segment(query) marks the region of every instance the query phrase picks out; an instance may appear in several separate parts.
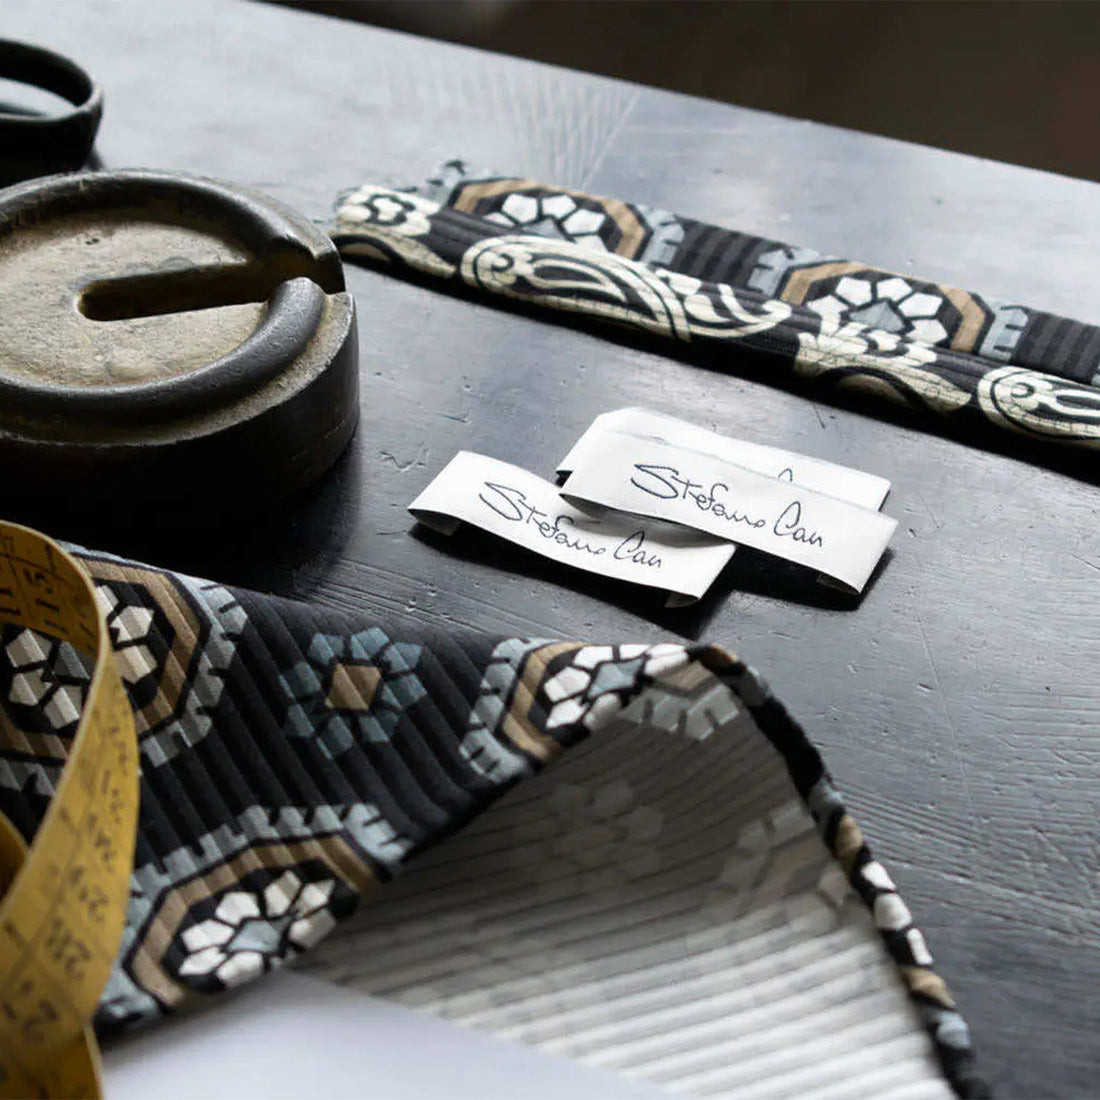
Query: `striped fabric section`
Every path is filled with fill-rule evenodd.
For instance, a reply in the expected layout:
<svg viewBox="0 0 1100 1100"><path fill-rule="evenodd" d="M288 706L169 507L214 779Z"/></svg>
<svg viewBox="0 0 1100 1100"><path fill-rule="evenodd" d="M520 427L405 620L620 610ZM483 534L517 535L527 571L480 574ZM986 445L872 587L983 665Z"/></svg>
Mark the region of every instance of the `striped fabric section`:
<svg viewBox="0 0 1100 1100"><path fill-rule="evenodd" d="M395 632L355 614L234 589L103 555L79 552L96 585L134 713L142 760L141 814L125 934L94 1023L105 1036L191 1009L294 960L337 981L580 1061L663 1092L697 1096L988 1096L974 1065L968 1029L886 868L876 860L805 733L752 669L720 647L503 638L453 631ZM0 636L0 809L30 837L44 814L88 688L88 670L62 641L10 624Z"/></svg>
<svg viewBox="0 0 1100 1100"><path fill-rule="evenodd" d="M676 257L677 270L687 275L710 281L735 284L751 271L754 258L770 244L777 248L782 246L743 234L732 232L716 234L713 227L697 221L684 219L684 237Z"/></svg>
<svg viewBox="0 0 1100 1100"><path fill-rule="evenodd" d="M301 968L339 983L688 1096L744 1098L885 1096L927 1099L951 1096L930 1044L868 913L821 842L810 814L793 794L785 763L724 685L708 678L686 694L681 683L655 686L634 701L614 725L573 750L509 794L462 833L413 860L406 873L302 960Z"/></svg>
<svg viewBox="0 0 1100 1100"><path fill-rule="evenodd" d="M1100 329L1050 314L1033 313L1028 326L1021 335L1014 359L1022 363L1044 363L1044 370L1082 383L1096 385L1100 384Z"/></svg>
<svg viewBox="0 0 1100 1100"><path fill-rule="evenodd" d="M1011 364L1085 384L1096 384L1100 376L1100 328L1020 304L1000 301L975 292L824 254L815 250L708 223L660 209L519 177L504 177L476 171L461 160L451 160L416 188L417 193L451 208L471 213L519 232L561 238L608 249L628 258L658 262L670 271L741 289L753 289L798 305L833 294L840 279L847 279L858 297L836 300L853 311L851 319L869 323L869 311L889 319L888 331L915 338L933 346L974 353L993 362ZM891 288L880 302L872 303L868 298L883 281ZM655 250L652 243L660 239L664 244ZM891 308L907 298L902 309Z"/></svg>
<svg viewBox="0 0 1100 1100"><path fill-rule="evenodd" d="M329 232L344 258L383 263L477 293L608 326L606 332L621 337L625 328L670 342L676 353L716 368L803 390L810 396L896 411L902 405L934 427L982 445L993 440L990 430L1014 432L1020 444L1100 449L1100 386L1090 384L1100 365L1100 329L960 290L679 217L667 211L519 179L473 178L455 161L416 192L400 192L368 183L342 195Z"/></svg>

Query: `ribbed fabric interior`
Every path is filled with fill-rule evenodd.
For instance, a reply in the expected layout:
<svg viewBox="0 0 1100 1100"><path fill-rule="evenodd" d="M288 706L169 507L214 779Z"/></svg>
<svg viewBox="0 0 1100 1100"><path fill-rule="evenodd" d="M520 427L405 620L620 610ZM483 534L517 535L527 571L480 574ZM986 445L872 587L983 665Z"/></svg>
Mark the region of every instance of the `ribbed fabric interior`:
<svg viewBox="0 0 1100 1100"><path fill-rule="evenodd" d="M923 1030L866 911L816 833L779 756L748 715L736 711L729 691L695 666L679 673L674 691L654 685L606 728L512 791L458 835L430 849L302 960L299 968L367 992L695 1097L849 1097L879 1094L908 1099L951 1096Z"/></svg>

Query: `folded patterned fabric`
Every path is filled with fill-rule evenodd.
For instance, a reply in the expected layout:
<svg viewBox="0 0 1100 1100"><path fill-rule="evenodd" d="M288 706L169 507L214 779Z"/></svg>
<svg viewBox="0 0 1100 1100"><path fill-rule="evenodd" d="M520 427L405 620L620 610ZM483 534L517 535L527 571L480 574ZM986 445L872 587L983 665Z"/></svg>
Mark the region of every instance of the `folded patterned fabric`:
<svg viewBox="0 0 1100 1100"><path fill-rule="evenodd" d="M716 646L597 644L447 633L399 633L349 614L234 589L98 554L78 552L96 585L136 720L142 763L141 816L125 936L95 1023L104 1034L197 1005L314 948L302 964L354 987L694 1096L984 1095L964 1024L888 872L872 855L812 745L754 671ZM0 808L28 838L34 834L57 782L87 689L87 666L65 642L9 626L0 640Z"/></svg>
<svg viewBox="0 0 1100 1100"><path fill-rule="evenodd" d="M809 249L710 225L661 210L585 194L524 179L474 174L460 161L451 161L417 190L419 194L452 209L477 215L517 233L530 233L589 245L714 283L722 283L800 305L828 300L843 323L853 322L929 345L972 354L992 362L1022 366L1085 383L1100 383L1100 328L945 285L822 254Z"/></svg>
<svg viewBox="0 0 1100 1100"><path fill-rule="evenodd" d="M723 366L748 353L797 380L815 381L908 406L948 422L998 426L1041 441L1095 447L1100 443L1100 338L1100 328L979 295L706 224L660 210L516 178L471 175L461 162L452 162L414 193L366 185L342 197L330 233L344 256L387 261L428 276L459 281L482 292L624 325L683 342L718 347Z"/></svg>

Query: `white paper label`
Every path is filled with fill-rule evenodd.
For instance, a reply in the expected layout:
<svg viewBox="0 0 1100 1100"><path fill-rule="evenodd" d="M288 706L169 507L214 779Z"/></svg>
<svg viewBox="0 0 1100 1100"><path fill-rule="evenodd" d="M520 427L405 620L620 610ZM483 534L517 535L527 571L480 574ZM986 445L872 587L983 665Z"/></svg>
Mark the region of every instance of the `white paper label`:
<svg viewBox="0 0 1100 1100"><path fill-rule="evenodd" d="M896 528L896 520L879 513L780 479L761 474L710 455L610 431L583 454L583 462L572 473L561 492L567 500L675 522L752 547L813 569L861 591Z"/></svg>
<svg viewBox="0 0 1100 1100"><path fill-rule="evenodd" d="M472 452L460 451L408 508L420 522L451 535L460 522L466 522L551 559L598 574L662 589L682 598L697 599L703 595L735 551L729 541L682 527L647 523L620 514L595 517L564 502L556 486L521 468Z"/></svg>
<svg viewBox="0 0 1100 1100"><path fill-rule="evenodd" d="M770 477L778 477L815 491L875 510L880 508L891 486L887 479L833 463L769 446L726 437L665 414L632 406L599 415L558 466L558 475L566 476L581 466L590 464L589 455L592 449L601 449L601 437L612 431L633 435L704 453Z"/></svg>

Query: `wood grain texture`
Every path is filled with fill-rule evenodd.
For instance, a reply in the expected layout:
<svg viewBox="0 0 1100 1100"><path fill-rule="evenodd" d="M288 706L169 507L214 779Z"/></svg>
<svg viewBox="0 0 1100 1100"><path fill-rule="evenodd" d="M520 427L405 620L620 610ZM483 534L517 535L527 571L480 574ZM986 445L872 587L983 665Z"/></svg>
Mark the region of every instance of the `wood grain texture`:
<svg viewBox="0 0 1100 1100"><path fill-rule="evenodd" d="M819 745L878 852L888 861L972 1027L981 1065L1001 1096L1095 1095L1100 1055L1100 920L1098 908L1100 741L1098 489L1081 479L497 308L468 302L366 270L348 269L361 320L363 422L349 452L323 484L282 513L180 533L154 521L155 502L91 525L55 516L49 530L187 571L401 621L515 633L616 640L702 637L731 646L764 672ZM259 5L7 3L1 31L73 53L103 82L107 106L98 150L106 166L180 168L255 185L321 219L336 192L364 180L405 185L448 156L666 206L681 212L1100 322L1095 283L1100 191L1096 185L682 97ZM412 535L405 506L459 448L475 449L546 474L599 411L643 403L714 428L870 470L895 481L885 509L901 521L890 558L858 606L773 573L739 553L714 599L689 612L665 613L651 597L541 564L482 539L458 545Z"/></svg>

